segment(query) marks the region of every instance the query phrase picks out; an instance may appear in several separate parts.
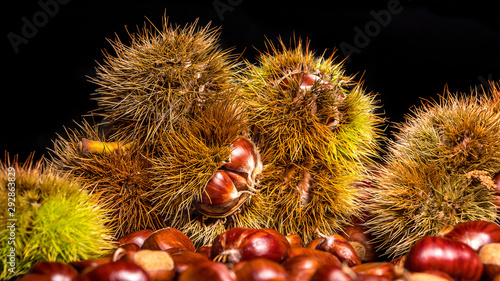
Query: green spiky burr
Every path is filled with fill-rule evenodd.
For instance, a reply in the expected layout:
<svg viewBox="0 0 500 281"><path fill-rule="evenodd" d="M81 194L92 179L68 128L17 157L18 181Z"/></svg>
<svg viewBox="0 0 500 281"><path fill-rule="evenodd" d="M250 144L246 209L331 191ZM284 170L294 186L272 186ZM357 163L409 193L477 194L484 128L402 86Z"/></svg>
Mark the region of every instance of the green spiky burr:
<svg viewBox="0 0 500 281"><path fill-rule="evenodd" d="M306 242L312 240L320 233L324 234L338 232L343 225L349 223L352 217L359 215L361 205L354 185L365 177L366 167L376 155L382 120L376 112L377 106L373 94L365 92L361 84L355 82L353 78L345 75L341 63L335 63L333 57L317 56L310 50L308 43L296 42L294 47L287 48L281 40L279 48L270 43L269 51L259 54L257 66L249 63L242 79L248 92L247 102L251 115L252 135L260 149L264 166L261 183L266 200L273 210L270 225L285 234L299 233Z"/></svg>
<svg viewBox="0 0 500 281"><path fill-rule="evenodd" d="M490 93L451 94L447 92L436 101L426 102L412 112L405 121L399 124L393 140L388 143L387 152L373 179L372 199L369 208L374 217L368 222L369 228L378 238L379 245L388 255L395 256L404 255L418 239L426 235L438 235L442 230L461 222L477 220L498 221L497 207L493 204L494 196L494 186L492 178L500 172L500 116L497 105L498 94L494 90Z"/></svg>
<svg viewBox="0 0 500 281"><path fill-rule="evenodd" d="M7 155L6 160L0 164L0 193L2 200L0 204L1 211L0 220L2 227L0 231L0 253L3 258L0 279L10 278L19 275L25 274L34 263L41 261L52 261L69 262L100 257L105 254L112 248L111 241L111 232L106 226L107 219L105 210L76 182L55 172L52 168L40 160L34 164L32 156L21 165L16 158L11 162Z"/></svg>

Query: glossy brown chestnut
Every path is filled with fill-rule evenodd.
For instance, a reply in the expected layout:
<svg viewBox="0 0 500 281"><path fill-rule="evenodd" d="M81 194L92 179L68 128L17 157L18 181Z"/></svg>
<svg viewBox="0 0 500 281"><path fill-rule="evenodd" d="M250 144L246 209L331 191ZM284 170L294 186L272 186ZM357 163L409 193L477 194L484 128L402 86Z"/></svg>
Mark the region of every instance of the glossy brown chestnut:
<svg viewBox="0 0 500 281"><path fill-rule="evenodd" d="M262 169L262 165L259 153L253 142L248 139L241 137L231 147L231 154L227 162L220 167L213 175L204 188L200 198L193 199L193 205L197 211L209 218L224 218L239 210L242 205L247 201L247 199L254 190L257 175L261 173Z"/></svg>
<svg viewBox="0 0 500 281"><path fill-rule="evenodd" d="M245 138L240 138L232 145L231 150L231 155L228 163L223 165L222 168L223 169L239 173L246 176L246 179L249 185L250 184L254 183L257 175L262 171L262 165L258 151L253 142Z"/></svg>
<svg viewBox="0 0 500 281"><path fill-rule="evenodd" d="M264 228L260 229L256 229L239 227L235 227L224 232L214 239L211 249L211 256L216 261L231 263L237 263L241 261L259 258L266 258L276 262L281 262L285 253L291 247L285 236L276 230Z"/></svg>
<svg viewBox="0 0 500 281"><path fill-rule="evenodd" d="M491 243L485 245L480 248L479 252L479 256L484 266L484 273L489 279L493 279L495 276L500 275L500 243Z"/></svg>
<svg viewBox="0 0 500 281"><path fill-rule="evenodd" d="M215 216L224 214L231 211L239 202L240 194L229 175L224 171L217 171L207 184L203 193L202 192L201 200L197 201L198 200L193 201L193 204L196 209L204 214Z"/></svg>
<svg viewBox="0 0 500 281"><path fill-rule="evenodd" d="M342 263L341 262L337 257L332 254L328 252L313 249L309 248L301 248L295 247L297 248L290 248L285 254L284 258L284 262L296 256L304 256L302 255L313 257L322 265L328 264L340 267Z"/></svg>
<svg viewBox="0 0 500 281"><path fill-rule="evenodd" d="M152 281L169 281L174 278L175 272L174 260L168 252L159 250L148 250L142 249L144 250L128 252L123 255L120 260L131 261L142 267L147 273Z"/></svg>
<svg viewBox="0 0 500 281"><path fill-rule="evenodd" d="M323 243L323 238L316 238L312 240L304 247L312 249L316 249L317 245L321 243L322 241Z"/></svg>
<svg viewBox="0 0 500 281"><path fill-rule="evenodd" d="M383 276L388 278L392 280L395 276L395 265L389 262L369 262L371 263L366 263L362 264L352 267L352 270L358 275L368 275Z"/></svg>
<svg viewBox="0 0 500 281"><path fill-rule="evenodd" d="M356 277L356 281L392 281L393 279L386 276L370 275L360 275Z"/></svg>
<svg viewBox="0 0 500 281"><path fill-rule="evenodd" d="M141 248L144 243L144 242L149 235L151 235L154 231L150 229L143 229L145 230L141 230L130 233L122 237L117 240L119 246L126 244L131 243L137 244Z"/></svg>
<svg viewBox="0 0 500 281"><path fill-rule="evenodd" d="M424 272L414 272L410 274L410 276L409 280L412 281L455 281L452 277L445 273L440 271L428 271Z"/></svg>
<svg viewBox="0 0 500 281"><path fill-rule="evenodd" d="M166 250L173 249L175 253L177 248L179 252L180 251L185 251L194 252L196 249L192 241L184 233L177 229L169 227L155 231L148 236L144 242L142 249L157 250Z"/></svg>
<svg viewBox="0 0 500 281"><path fill-rule="evenodd" d="M404 267L410 271L417 272L422 272L430 270L437 270L445 272L453 278L464 281L476 281L480 279L483 271L483 265L477 253L469 246L459 241L448 238L429 236L425 236L415 243L406 256Z"/></svg>
<svg viewBox="0 0 500 281"><path fill-rule="evenodd" d="M338 266L330 265L323 265L317 269L315 273L310 280L313 281L352 281L353 279L340 268Z"/></svg>
<svg viewBox="0 0 500 281"><path fill-rule="evenodd" d="M211 253L211 249L212 245L205 245L196 249L195 253L199 253L205 256L209 259L212 259L210 255Z"/></svg>
<svg viewBox="0 0 500 281"><path fill-rule="evenodd" d="M310 280L316 272L324 263L318 260L319 259L312 255L298 255L300 256L295 256L284 261L282 265L286 272L288 277L287 278L288 281Z"/></svg>
<svg viewBox="0 0 500 281"><path fill-rule="evenodd" d="M77 270L73 266L60 262L56 262L43 261L35 263L28 272L28 274L37 274L44 275L48 277L52 280L65 281L70 281L74 279L78 274Z"/></svg>
<svg viewBox="0 0 500 281"><path fill-rule="evenodd" d="M179 275L178 281L196 281L200 280L223 281L235 281L237 280L236 276L234 272L228 269L226 265L218 262L208 261L209 262L204 262L195 266L188 267L183 273Z"/></svg>
<svg viewBox="0 0 500 281"><path fill-rule="evenodd" d="M468 221L456 225L443 237L454 239L462 242L468 245L476 251L483 245L490 243L500 242L500 226L492 222L484 221Z"/></svg>
<svg viewBox="0 0 500 281"><path fill-rule="evenodd" d="M51 281L51 278L45 275L37 274L27 274L16 280L19 281Z"/></svg>
<svg viewBox="0 0 500 281"><path fill-rule="evenodd" d="M76 278L75 281L142 281L150 281L150 278L144 269L135 263L130 261L116 261L100 265L85 273L83 273Z"/></svg>
<svg viewBox="0 0 500 281"><path fill-rule="evenodd" d="M297 234L290 234L285 236L288 241L290 245L290 247L303 247L303 241L301 237Z"/></svg>
<svg viewBox="0 0 500 281"><path fill-rule="evenodd" d="M94 259L77 261L69 263L79 272L82 273L90 270L100 265L108 263L113 261L111 256L105 256L105 257Z"/></svg>
<svg viewBox="0 0 500 281"><path fill-rule="evenodd" d="M174 259L175 270L177 275L181 274L183 272L190 266L199 264L203 262L210 261L210 259L206 256L200 253L194 252L180 252L182 253L173 254L172 257L173 261Z"/></svg>
<svg viewBox="0 0 500 281"><path fill-rule="evenodd" d="M112 256L112 261L116 261L118 260L127 253L130 252L136 252L141 250L141 247L134 243L128 243L120 246L115 250Z"/></svg>
<svg viewBox="0 0 500 281"><path fill-rule="evenodd" d="M368 229L364 225L358 224L348 226L344 227L344 232L340 235L346 239L355 251L362 262L372 262L377 260L378 256L376 252L375 245L373 242L373 238L372 234L368 232Z"/></svg>
<svg viewBox="0 0 500 281"><path fill-rule="evenodd" d="M279 263L266 259L260 258L241 262L235 265L234 270L238 281L286 281L287 277L285 269Z"/></svg>
<svg viewBox="0 0 500 281"><path fill-rule="evenodd" d="M350 266L355 266L361 264L361 261L358 256L356 252L351 245L345 238L337 234L333 234L323 237L321 242L316 245L315 249L328 252L335 256L341 261L346 263Z"/></svg>

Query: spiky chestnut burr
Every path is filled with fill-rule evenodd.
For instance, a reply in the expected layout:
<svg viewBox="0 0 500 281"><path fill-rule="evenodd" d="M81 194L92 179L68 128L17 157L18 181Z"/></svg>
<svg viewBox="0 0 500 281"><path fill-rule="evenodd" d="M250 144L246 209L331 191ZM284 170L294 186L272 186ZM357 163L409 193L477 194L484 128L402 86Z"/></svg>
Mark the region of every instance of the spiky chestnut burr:
<svg viewBox="0 0 500 281"><path fill-rule="evenodd" d="M5 160L0 163L0 188L1 206L0 221L3 226L0 230L0 253L3 257L0 279L4 280L27 272L34 263L41 261L73 262L77 260L95 258L107 253L112 247L111 240L111 231L105 226L107 221L106 211L88 192L84 191L79 183L58 173L42 159L34 163L32 154L24 163L20 163L15 156L12 161L7 154Z"/></svg>
<svg viewBox="0 0 500 281"><path fill-rule="evenodd" d="M108 138L97 125L92 125L84 121L76 129L68 130L66 136L60 136L54 143L53 155L52 160L56 168L79 181L109 212L110 220L109 224L115 231L115 238L143 229L159 229L166 226L161 216L153 211L152 198L149 194L152 188L150 168L151 164L144 154L150 154L145 150L140 150L135 143L116 140L110 143Z"/></svg>
<svg viewBox="0 0 500 281"><path fill-rule="evenodd" d="M398 256L405 254L415 242L425 236L433 236L458 223L477 220L492 221L498 220L497 210L494 204L495 192L493 177L500 172L500 115L494 108L493 96L486 93L452 94L448 92L436 101L427 102L414 110L405 121L399 124L393 140L388 143L387 148L388 152L373 179L372 198L369 207L374 216L368 222L368 227L381 244L380 248L389 255Z"/></svg>
<svg viewBox="0 0 500 281"><path fill-rule="evenodd" d="M195 107L203 107L206 101L220 99L221 90L234 86L232 77L235 71L236 62L229 50L222 50L218 44L219 30L209 26L197 27L197 21L183 27L171 26L165 17L160 28L148 24L136 33L130 35L130 44L123 43L119 38L111 42L114 54L106 53L105 60L97 69L97 75L90 80L99 86L94 97L100 107L94 112L98 116L102 116L105 123L114 128L114 137L124 141L138 140L141 145L155 145L154 140L169 131L172 125L176 124L180 116L190 113Z"/></svg>
<svg viewBox="0 0 500 281"><path fill-rule="evenodd" d="M270 43L270 51L260 54L257 66L249 63L242 79L249 93L247 102L251 115L252 135L261 150L264 167L261 179L261 184L267 200L274 209L271 226L284 234L299 233L306 244L312 240L318 232L329 234L340 230L342 225L349 222L351 217L360 215L360 205L354 183L362 179L366 170L365 165L371 162L370 158L377 154L377 143L382 120L376 112L377 106L373 95L365 92L360 84L353 81L353 78L345 75L341 63L335 63L333 57L316 56L309 48L308 41L304 44L299 40L294 47L288 48L280 41L281 50Z"/></svg>
<svg viewBox="0 0 500 281"><path fill-rule="evenodd" d="M258 176L262 168L260 156L256 147L248 137L248 124L246 112L240 103L226 101L213 103L195 111L191 117L187 116L180 122L178 128L165 135L157 142L161 144L158 155L152 159L152 167L154 188L151 192L156 210L162 214L170 226L179 229L190 237L197 246L210 244L217 235L232 227L245 227L258 228L265 225L266 207L260 196L258 189Z"/></svg>

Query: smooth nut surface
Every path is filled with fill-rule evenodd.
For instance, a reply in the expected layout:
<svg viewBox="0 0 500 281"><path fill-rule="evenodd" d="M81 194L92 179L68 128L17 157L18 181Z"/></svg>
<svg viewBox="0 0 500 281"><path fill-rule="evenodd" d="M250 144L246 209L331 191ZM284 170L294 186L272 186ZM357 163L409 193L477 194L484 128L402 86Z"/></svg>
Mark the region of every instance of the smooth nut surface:
<svg viewBox="0 0 500 281"><path fill-rule="evenodd" d="M44 275L51 278L52 280L65 281L70 281L74 279L78 274L77 270L72 266L61 262L56 262L42 261L34 264L30 269L28 273L31 274L37 274Z"/></svg>
<svg viewBox="0 0 500 281"><path fill-rule="evenodd" d="M142 249L157 250L180 249L187 251L194 252L196 249L193 243L189 238L189 237L179 230L174 228L168 227L156 231L151 234L144 242Z"/></svg>
<svg viewBox="0 0 500 281"><path fill-rule="evenodd" d="M188 268L179 276L178 281L191 281L200 280L223 281L236 281L237 279L235 273L227 268L227 266L222 263L210 261L201 263L196 266L192 266Z"/></svg>
<svg viewBox="0 0 500 281"><path fill-rule="evenodd" d="M462 242L442 237L427 236L420 239L410 250L406 256L404 267L409 270L415 272L422 272L430 270L437 270L445 272L455 279L476 281L480 279L483 272L483 265L477 253L470 247Z"/></svg>
<svg viewBox="0 0 500 281"><path fill-rule="evenodd" d="M457 240L462 242L466 244L476 251L483 245L490 243L500 242L500 226L492 222L484 221L470 221L456 224L449 232L445 234L445 237Z"/></svg>
<svg viewBox="0 0 500 281"><path fill-rule="evenodd" d="M492 279L498 275L500 275L500 243L492 243L484 245L480 248L479 252L479 256L484 266L485 275Z"/></svg>
<svg viewBox="0 0 500 281"><path fill-rule="evenodd" d="M328 252L339 258L340 261L345 262L350 266L360 265L361 261L358 256L356 252L348 241L343 237L334 233L333 235L329 235L323 238L323 240L316 245L316 249Z"/></svg>
<svg viewBox="0 0 500 281"><path fill-rule="evenodd" d="M291 247L285 236L276 230L264 228L258 229L239 227L235 227L220 234L214 241L211 248L211 257L216 261L231 263L237 263L241 261L259 258L265 258L277 262L281 262L285 253Z"/></svg>
<svg viewBox="0 0 500 281"><path fill-rule="evenodd" d="M257 281L261 280L286 281L287 279L287 275L285 270L279 263L266 259L254 259L249 261L245 261L239 266L235 266L234 270L236 274L238 281Z"/></svg>
<svg viewBox="0 0 500 281"><path fill-rule="evenodd" d="M134 243L140 247L144 244L144 242L148 236L154 232L154 231L150 229L143 229L145 230L141 230L130 233L122 237L117 240L119 246L130 243Z"/></svg>

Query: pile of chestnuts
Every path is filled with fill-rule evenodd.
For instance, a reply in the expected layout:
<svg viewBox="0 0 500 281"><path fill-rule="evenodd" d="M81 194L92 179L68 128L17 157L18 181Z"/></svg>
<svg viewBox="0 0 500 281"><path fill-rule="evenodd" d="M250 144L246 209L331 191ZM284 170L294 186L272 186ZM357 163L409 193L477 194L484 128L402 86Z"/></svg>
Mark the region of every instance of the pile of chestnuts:
<svg viewBox="0 0 500 281"><path fill-rule="evenodd" d="M28 273L17 280L24 281L46 280L75 281L140 281L169 281L173 280L186 281L198 280L225 281L279 280L286 281L300 280L323 281L361 281L424 280L428 281L465 280L473 281L484 280L500 281L500 225L483 221L473 221L458 224L437 236L427 236L419 240L406 255L393 260L385 260L377 256L368 234L358 225L350 226L341 234L323 235L305 245L297 234L285 235L273 229L231 228L215 238L212 244L196 248L190 239L182 232L174 228L165 228L155 231L147 229L134 232L122 237L116 241L116 247L110 254L99 259L73 262L69 264L45 261L34 264Z"/></svg>

